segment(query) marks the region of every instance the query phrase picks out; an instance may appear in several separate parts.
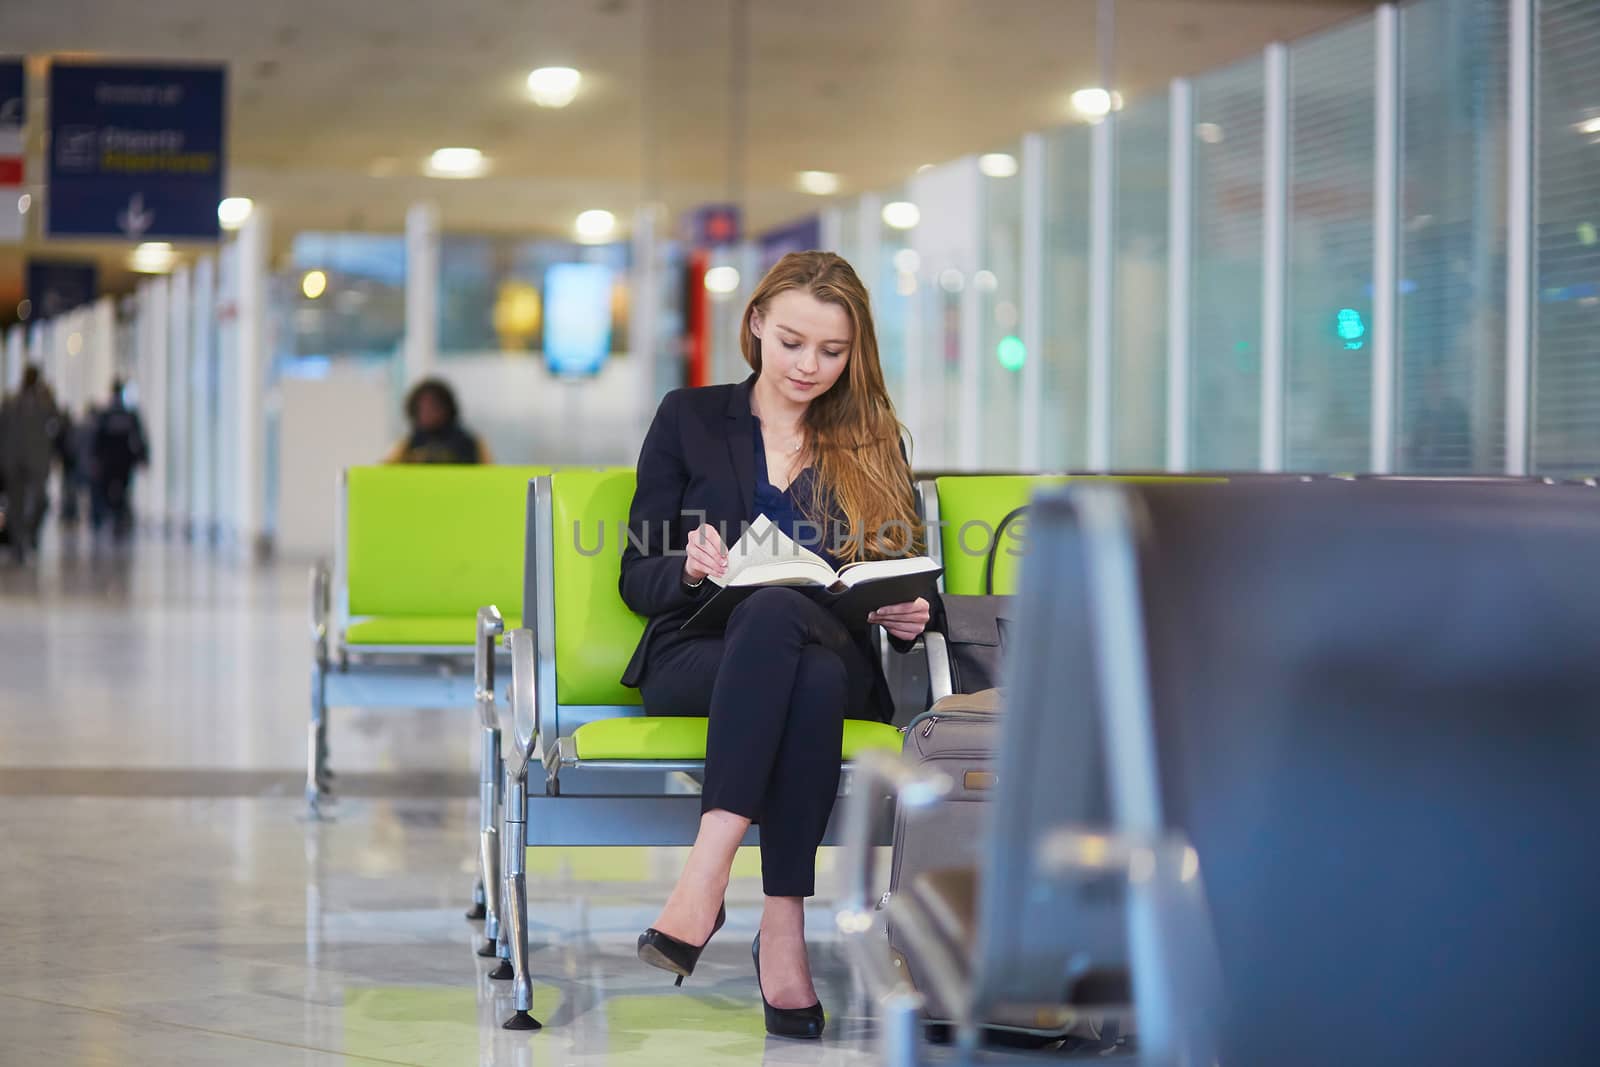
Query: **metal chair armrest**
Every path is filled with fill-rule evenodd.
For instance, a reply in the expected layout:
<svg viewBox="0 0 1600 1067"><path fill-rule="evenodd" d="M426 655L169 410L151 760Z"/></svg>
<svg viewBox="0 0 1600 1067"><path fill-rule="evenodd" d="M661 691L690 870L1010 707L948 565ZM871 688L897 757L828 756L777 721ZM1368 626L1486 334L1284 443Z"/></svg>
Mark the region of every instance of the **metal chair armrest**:
<svg viewBox="0 0 1600 1067"><path fill-rule="evenodd" d="M922 637L928 662L931 704L953 694L953 678L947 640L944 634L934 630L927 630Z"/></svg>
<svg viewBox="0 0 1600 1067"><path fill-rule="evenodd" d="M861 755L854 763L850 795L846 798L843 867L844 891L836 921L852 961L872 996L881 997L910 992L909 984L894 965L882 927L882 919L872 892L876 882L877 818L883 807L877 800L886 792L893 794L898 810L913 811L935 805L954 788L947 774L911 766L896 757L878 752Z"/></svg>
<svg viewBox="0 0 1600 1067"><path fill-rule="evenodd" d="M1224 1010L1223 977L1197 852L1182 835L1107 832L1062 825L1047 831L1034 846L1040 878L1065 883L1112 875L1125 880L1128 965L1138 1010L1141 1050L1155 1062L1215 1063L1220 1042L1218 1024Z"/></svg>
<svg viewBox="0 0 1600 1067"><path fill-rule="evenodd" d="M476 621L476 636L474 648L474 696L481 724L491 729L500 727L495 701L495 656L498 639L504 632L504 621L496 606L488 605L478 609Z"/></svg>
<svg viewBox="0 0 1600 1067"><path fill-rule="evenodd" d="M533 630L523 628L510 631L504 638L512 653L512 683L510 689L513 752L512 773L519 778L525 775L529 761L544 762L540 748L540 719L537 690L535 636Z"/></svg>
<svg viewBox="0 0 1600 1067"><path fill-rule="evenodd" d="M328 662L328 648L330 621L330 603L331 575L328 566L321 561L312 567L309 577L310 603L309 625L314 657L318 666L326 666Z"/></svg>

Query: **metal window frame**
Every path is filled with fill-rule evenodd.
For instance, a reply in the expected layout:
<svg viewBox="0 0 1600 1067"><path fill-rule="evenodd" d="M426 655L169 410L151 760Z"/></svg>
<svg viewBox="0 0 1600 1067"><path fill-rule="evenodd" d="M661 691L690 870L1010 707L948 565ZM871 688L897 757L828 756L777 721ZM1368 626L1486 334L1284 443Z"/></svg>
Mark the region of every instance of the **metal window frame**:
<svg viewBox="0 0 1600 1067"><path fill-rule="evenodd" d="M1505 474L1525 477L1531 468L1530 409L1535 388L1536 344L1533 297L1535 262L1535 139L1537 52L1536 0L1510 0L1508 152L1506 343Z"/></svg>
<svg viewBox="0 0 1600 1067"><path fill-rule="evenodd" d="M971 232L973 261L956 265L967 276L959 294L959 358L961 395L958 399L959 423L956 433L959 443L958 468L974 471L982 468L982 443L987 428L983 424L982 347L980 341L982 318L979 293L974 279L983 257L982 238L984 227L984 187L977 156L969 156L960 161L959 166L968 170L971 181L967 187L972 195L970 217L976 222Z"/></svg>
<svg viewBox="0 0 1600 1067"><path fill-rule="evenodd" d="M1022 368L1022 404L1019 425L1019 456L1023 470L1034 470L1040 466L1042 447L1041 434L1043 405L1044 293L1047 167L1045 141L1042 134L1033 133L1023 136L1021 152L1022 206L1022 280L1020 329L1027 358Z"/></svg>
<svg viewBox="0 0 1600 1067"><path fill-rule="evenodd" d="M1192 353L1192 283L1194 231L1194 86L1189 79L1175 79L1170 85L1170 104L1168 290L1168 358L1166 445L1166 468L1174 473L1188 471L1190 463L1190 380Z"/></svg>
<svg viewBox="0 0 1600 1067"><path fill-rule="evenodd" d="M1396 459L1396 372L1399 351L1400 175L1401 146L1400 101L1402 68L1400 11L1395 4L1385 4L1376 11L1377 56L1376 61L1376 142L1375 147L1373 307L1369 466L1373 473L1392 474Z"/></svg>
<svg viewBox="0 0 1600 1067"><path fill-rule="evenodd" d="M1285 434L1285 377L1290 159L1290 55L1287 44L1275 43L1267 47L1264 54L1266 76L1265 93L1263 209L1263 256L1261 344L1260 470L1270 473L1284 470Z"/></svg>
<svg viewBox="0 0 1600 1067"><path fill-rule="evenodd" d="M1112 374L1115 286L1116 129L1118 120L1113 110L1091 130L1091 146L1088 341L1088 393L1086 465L1090 471L1107 471L1111 465L1112 419Z"/></svg>

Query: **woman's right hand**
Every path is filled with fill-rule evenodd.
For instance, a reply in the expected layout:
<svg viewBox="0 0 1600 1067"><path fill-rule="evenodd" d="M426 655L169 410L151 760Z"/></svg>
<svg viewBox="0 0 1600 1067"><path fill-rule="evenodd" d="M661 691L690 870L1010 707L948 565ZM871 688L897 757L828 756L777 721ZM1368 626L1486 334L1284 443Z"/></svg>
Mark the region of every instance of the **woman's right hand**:
<svg viewBox="0 0 1600 1067"><path fill-rule="evenodd" d="M703 524L689 534L686 549L687 554L684 569L684 581L686 585L697 585L708 576L723 577L727 568L727 551L717 529L709 524Z"/></svg>

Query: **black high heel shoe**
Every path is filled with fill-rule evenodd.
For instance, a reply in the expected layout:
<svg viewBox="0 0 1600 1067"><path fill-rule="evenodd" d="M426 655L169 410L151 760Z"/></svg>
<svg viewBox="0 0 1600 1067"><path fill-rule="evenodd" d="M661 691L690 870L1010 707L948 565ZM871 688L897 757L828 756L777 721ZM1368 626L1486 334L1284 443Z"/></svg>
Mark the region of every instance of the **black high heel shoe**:
<svg viewBox="0 0 1600 1067"><path fill-rule="evenodd" d="M760 936L759 930L752 944L752 953L758 980L758 990L761 994L764 1008L765 1026L768 1034L781 1037L811 1039L820 1038L825 1025L825 1015L820 1001L808 1007L796 1009L777 1008L767 1001L761 988L759 956Z"/></svg>
<svg viewBox="0 0 1600 1067"><path fill-rule="evenodd" d="M700 946L691 945L651 927L638 937L637 954L642 962L677 974L676 986L681 986L685 977L692 975L699 958L708 942L726 922L726 909L724 904L719 910L711 932Z"/></svg>

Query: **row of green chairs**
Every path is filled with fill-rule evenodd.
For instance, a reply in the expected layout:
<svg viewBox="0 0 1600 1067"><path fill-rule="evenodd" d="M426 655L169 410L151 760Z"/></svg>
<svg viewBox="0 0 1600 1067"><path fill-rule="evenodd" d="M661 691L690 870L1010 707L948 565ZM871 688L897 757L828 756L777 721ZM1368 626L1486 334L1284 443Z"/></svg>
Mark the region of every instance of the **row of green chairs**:
<svg viewBox="0 0 1600 1067"><path fill-rule="evenodd" d="M515 1025L527 1025L532 985L526 965L525 848L532 844L676 844L691 841L698 814L697 777L703 768L706 720L646 718L636 693L618 679L643 627L618 594L621 540L635 481L632 469L559 471L541 467L388 467L352 469L341 478L339 542L334 567L314 573L312 626L315 652L306 794L314 813L329 795L326 732L329 706L477 707L481 748L479 874L472 916L487 919L482 954L504 957L496 976L517 978ZM945 476L918 484L922 513L939 527L928 548L944 565L944 593L984 593L986 539L1039 488L1085 475ZM850 723L841 756L847 765L862 752L900 748L900 732L882 723ZM502 760L502 724L494 680L509 658L512 678L506 697L515 736L510 760ZM1006 594L1015 590L1017 554L1004 549L995 553L991 590ZM938 635L929 635L927 649L932 692L939 693ZM1220 481L1226 479L1155 475L1122 481ZM543 789L530 789L527 777L535 765L544 772Z"/></svg>
<svg viewBox="0 0 1600 1067"><path fill-rule="evenodd" d="M511 1029L534 1029L527 938L526 848L536 845L684 845L692 842L699 816L698 780L704 769L706 719L645 717L638 693L619 681L645 623L622 602L618 589L622 539L636 480L632 469L564 470L533 479L528 503L529 593L532 612L521 628L503 628L493 608L480 614L478 665L488 684L480 688L484 722L497 721L492 680L497 644L510 649L512 678L508 696L513 739L506 757L496 831L483 847L497 852L502 892L498 941L479 949L503 957L495 977L512 977L515 1013L506 1024ZM1217 484L1238 478L1311 481L1304 475L1022 476L946 476L919 483L919 508L937 530L928 549L942 560L944 593L1015 592L1017 552L1001 545L990 582L985 580L985 551L976 551L970 527L976 524L992 537L1006 517L1043 487L1084 480ZM900 750L900 730L875 722L848 722L844 736L842 790L850 792L853 760L869 752ZM921 649L931 654L941 639L930 632ZM840 840L832 826L827 841Z"/></svg>
<svg viewBox="0 0 1600 1067"><path fill-rule="evenodd" d="M497 604L512 629L519 625L523 599L523 502L529 478L549 472L549 467L396 465L352 468L340 474L337 507L338 525L332 566L318 564L311 576L311 630L313 658L305 795L310 814L319 815L332 794L328 739L328 709L335 707L461 708L473 703L474 617L482 604Z"/></svg>
<svg viewBox="0 0 1600 1067"><path fill-rule="evenodd" d="M645 623L622 603L619 590L621 539L635 483L633 470L564 470L534 479L527 511L531 613L522 626L501 633L491 608L480 616L479 670L486 676L484 721L494 719L492 674L497 643L510 648L512 676L509 694L512 740L506 756L498 830L482 847L497 848L503 886L497 944L486 943L479 952L508 958L493 975L513 977L514 1014L505 1025L514 1029L532 1029L525 848L536 845L682 845L692 842L699 817L698 779L704 768L706 719L645 717L638 693L619 681ZM942 523L929 548L945 562L945 593L981 592L982 553L972 551L969 522L993 529L1040 486L1064 480L1037 476L939 478L918 485L923 514ZM900 751L902 732L890 724L847 721L842 752L842 791L849 792L852 761L868 751ZM1014 589L1014 562L1007 553L1007 565L995 575L996 592ZM840 840L832 826L827 841Z"/></svg>

